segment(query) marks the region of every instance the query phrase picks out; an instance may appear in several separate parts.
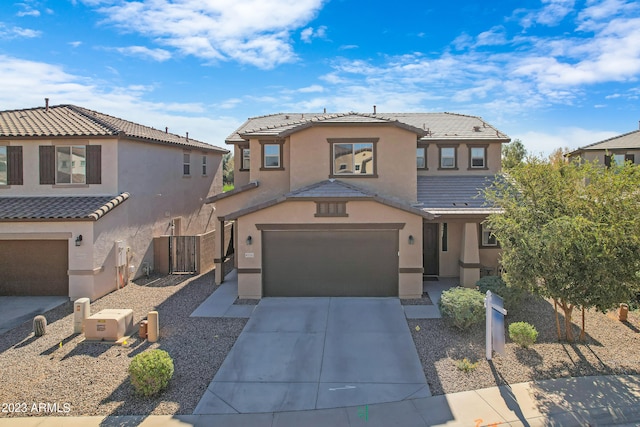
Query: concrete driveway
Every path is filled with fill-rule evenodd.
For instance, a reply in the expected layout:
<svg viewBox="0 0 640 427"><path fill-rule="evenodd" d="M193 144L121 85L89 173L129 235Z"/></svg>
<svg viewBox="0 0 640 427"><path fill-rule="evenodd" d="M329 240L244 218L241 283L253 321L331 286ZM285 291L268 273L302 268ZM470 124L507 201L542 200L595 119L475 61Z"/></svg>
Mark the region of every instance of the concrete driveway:
<svg viewBox="0 0 640 427"><path fill-rule="evenodd" d="M331 408L397 401L431 396L399 299L392 298L264 298L256 307L243 331L196 408L193 414L254 413Z"/></svg>
<svg viewBox="0 0 640 427"><path fill-rule="evenodd" d="M52 309L69 301L69 297L59 296L0 296L0 335L20 325L26 321L31 320L37 315L42 314Z"/></svg>

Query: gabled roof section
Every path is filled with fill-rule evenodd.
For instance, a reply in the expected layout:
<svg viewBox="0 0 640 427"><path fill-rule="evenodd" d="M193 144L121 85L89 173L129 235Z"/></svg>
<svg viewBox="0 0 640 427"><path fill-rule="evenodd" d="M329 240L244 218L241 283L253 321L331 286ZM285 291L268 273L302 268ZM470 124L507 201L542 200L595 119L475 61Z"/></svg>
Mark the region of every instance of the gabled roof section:
<svg viewBox="0 0 640 427"><path fill-rule="evenodd" d="M579 154L585 151L607 150L626 149L640 149L640 129L601 141L584 146L573 151L567 154L570 156Z"/></svg>
<svg viewBox="0 0 640 427"><path fill-rule="evenodd" d="M435 214L456 213L464 214L475 213L489 213L496 212L495 208L490 207L483 193L485 189L491 187L497 176L474 176L418 176L417 187L418 201L422 209Z"/></svg>
<svg viewBox="0 0 640 427"><path fill-rule="evenodd" d="M117 196L64 196L48 197L44 196L36 197L0 197L0 222L13 221L41 221L64 220L73 220L96 221L123 203L129 198L129 194L125 192Z"/></svg>
<svg viewBox="0 0 640 427"><path fill-rule="evenodd" d="M480 117L449 113L381 113L371 114L350 112L348 113L282 113L250 118L239 128L227 138L226 143L242 143L253 137L276 138L282 138L294 133L312 126L327 125L394 125L417 134L422 141L464 140L487 140L509 142L510 138L486 122Z"/></svg>
<svg viewBox="0 0 640 427"><path fill-rule="evenodd" d="M79 136L92 137L103 137L107 136L132 138L148 142L181 146L182 147L222 153L227 153L228 150L199 141L170 133L74 105L58 105L60 106L43 107L28 109L0 111L0 138L43 137L75 137Z"/></svg>
<svg viewBox="0 0 640 427"><path fill-rule="evenodd" d="M424 210L399 201L375 194L359 187L337 180L325 180L291 192L276 198L244 208L219 218L222 220L232 220L286 201L333 200L343 199L350 201L370 200L429 219L435 219L434 215Z"/></svg>

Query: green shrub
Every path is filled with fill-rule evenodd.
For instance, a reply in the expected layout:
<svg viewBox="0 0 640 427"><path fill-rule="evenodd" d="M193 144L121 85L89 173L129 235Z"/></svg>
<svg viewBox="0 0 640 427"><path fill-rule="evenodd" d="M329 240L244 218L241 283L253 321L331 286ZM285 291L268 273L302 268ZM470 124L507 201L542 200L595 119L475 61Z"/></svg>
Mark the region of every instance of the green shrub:
<svg viewBox="0 0 640 427"><path fill-rule="evenodd" d="M497 276L484 276L476 283L476 287L485 296L488 289L493 293L498 295L503 298L505 307L508 310L517 307L521 302L525 294L521 289L509 287L501 277Z"/></svg>
<svg viewBox="0 0 640 427"><path fill-rule="evenodd" d="M461 371L468 373L476 369L478 365L479 362L471 362L469 359L465 358L461 359L463 360L456 360L455 363L456 363L456 367Z"/></svg>
<svg viewBox="0 0 640 427"><path fill-rule="evenodd" d="M138 393L146 397L154 395L166 388L174 372L174 366L173 361L166 351L158 349L154 349L137 355L133 358L129 366L129 372L132 384Z"/></svg>
<svg viewBox="0 0 640 427"><path fill-rule="evenodd" d="M538 335L538 333L534 326L526 322L516 322L509 325L509 335L510 339L522 347L527 348L535 343Z"/></svg>
<svg viewBox="0 0 640 427"><path fill-rule="evenodd" d="M455 287L443 292L439 302L439 307L443 317L450 319L457 328L464 330L475 324L483 321L485 317L484 296L478 290L461 287Z"/></svg>

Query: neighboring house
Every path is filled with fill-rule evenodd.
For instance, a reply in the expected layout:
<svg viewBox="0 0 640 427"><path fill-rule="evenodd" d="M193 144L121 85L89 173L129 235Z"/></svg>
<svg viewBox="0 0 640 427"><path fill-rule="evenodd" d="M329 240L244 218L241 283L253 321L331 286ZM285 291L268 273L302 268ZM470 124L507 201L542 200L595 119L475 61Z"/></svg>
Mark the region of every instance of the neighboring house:
<svg viewBox="0 0 640 427"><path fill-rule="evenodd" d="M567 154L567 158L575 158L579 157L585 160L592 161L596 160L600 163L608 167L614 164L622 165L625 162L630 162L636 164L640 164L640 130L637 130L614 137L579 148Z"/></svg>
<svg viewBox="0 0 640 427"><path fill-rule="evenodd" d="M264 296L396 296L403 298L421 297L424 277L459 277L464 286L473 286L483 272L497 272L499 248L494 236L481 224L493 210L486 206L480 191L493 182L501 167L501 145L511 139L478 117L447 113L379 114L368 114L279 114L250 118L225 141L233 146L236 160L234 173L235 189L208 199L209 203L216 203L216 214L221 225L233 222L233 245L226 244L230 232L216 233L216 263L219 268L231 253L235 253L240 298L260 298Z"/></svg>
<svg viewBox="0 0 640 427"><path fill-rule="evenodd" d="M194 235L208 233L214 229L213 206L204 204L204 200L222 190L221 156L228 151L208 144L72 105L49 106L44 108L0 111L0 295L67 295L72 299L83 297L97 298L154 268L153 238L163 235Z"/></svg>

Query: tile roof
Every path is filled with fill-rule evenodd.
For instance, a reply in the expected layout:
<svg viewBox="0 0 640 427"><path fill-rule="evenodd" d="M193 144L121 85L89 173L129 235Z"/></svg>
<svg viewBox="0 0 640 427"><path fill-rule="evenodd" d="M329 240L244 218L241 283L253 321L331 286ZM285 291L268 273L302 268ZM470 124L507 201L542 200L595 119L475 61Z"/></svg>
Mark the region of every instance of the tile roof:
<svg viewBox="0 0 640 427"><path fill-rule="evenodd" d="M129 194L125 192L117 196L64 196L48 197L44 196L34 197L0 197L0 221L22 221L45 220L81 220L96 221L121 204L129 198Z"/></svg>
<svg viewBox="0 0 640 427"><path fill-rule="evenodd" d="M496 210L488 206L486 199L482 196L482 191L486 188L490 187L495 180L497 176L479 176L471 175L469 176L418 176L417 187L417 197L422 209L434 213L451 213L455 212L464 213L475 213L492 212Z"/></svg>
<svg viewBox="0 0 640 427"><path fill-rule="evenodd" d="M359 124L389 124L401 127L416 133L425 141L452 140L499 140L506 143L511 139L506 135L484 121L480 117L451 113L381 113L371 114L350 112L346 113L282 113L250 118L239 128L227 138L226 143L238 143L246 141L249 137L283 137L311 126L326 124L344 123Z"/></svg>
<svg viewBox="0 0 640 427"><path fill-rule="evenodd" d="M617 136L581 147L569 153L569 155L578 154L583 151L600 150L625 149L640 149L640 129Z"/></svg>
<svg viewBox="0 0 640 427"><path fill-rule="evenodd" d="M38 137L93 136L121 136L138 139L154 143L159 143L226 153L228 150L186 137L177 135L122 119L73 105L58 105L60 106L42 107L29 109L0 111L0 138Z"/></svg>
<svg viewBox="0 0 640 427"><path fill-rule="evenodd" d="M330 179L313 184L296 190L285 195L289 199L318 198L373 198L375 195L365 190L341 181Z"/></svg>

